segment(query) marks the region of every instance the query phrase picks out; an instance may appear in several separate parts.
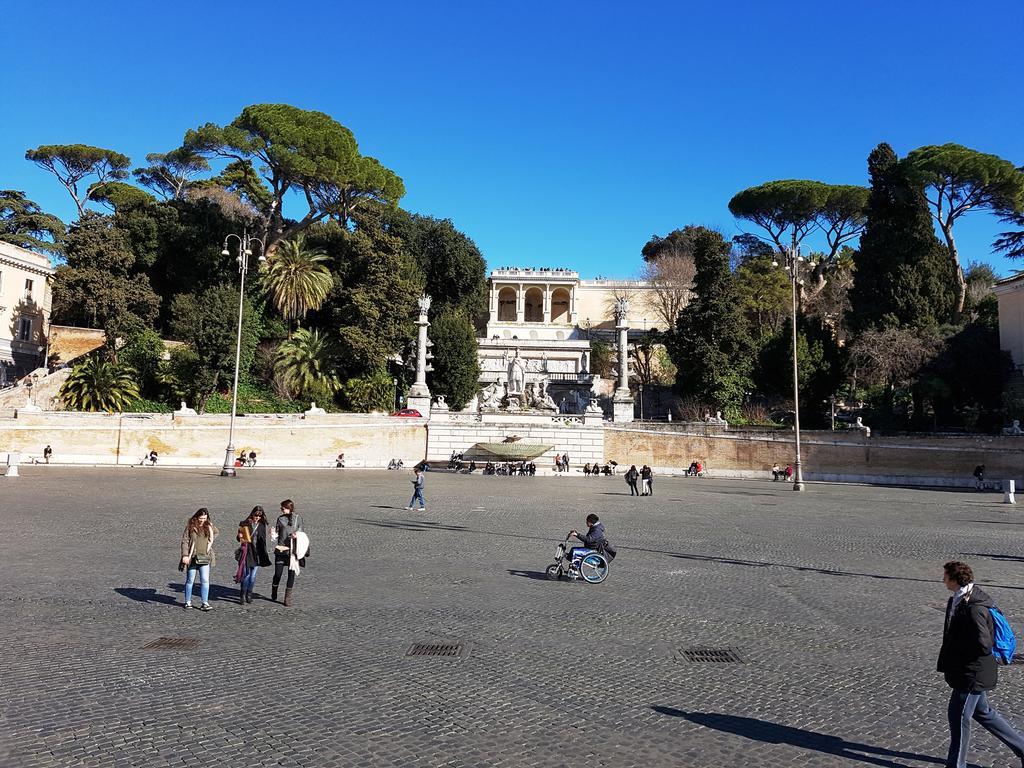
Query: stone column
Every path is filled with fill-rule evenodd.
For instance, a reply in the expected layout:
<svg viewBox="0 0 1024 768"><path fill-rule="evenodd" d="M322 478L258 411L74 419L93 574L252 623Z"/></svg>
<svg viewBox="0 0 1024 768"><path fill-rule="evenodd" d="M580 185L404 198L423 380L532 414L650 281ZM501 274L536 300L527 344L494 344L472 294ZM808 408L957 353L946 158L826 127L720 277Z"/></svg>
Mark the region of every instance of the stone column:
<svg viewBox="0 0 1024 768"><path fill-rule="evenodd" d="M525 321L525 293L523 284L520 283L517 287L516 298L516 323L522 323Z"/></svg>
<svg viewBox="0 0 1024 768"><path fill-rule="evenodd" d="M498 320L499 303L498 296L500 290L493 281L490 281L489 294L489 311L490 323L494 325Z"/></svg>
<svg viewBox="0 0 1024 768"><path fill-rule="evenodd" d="M551 284L545 284L543 296L543 323L546 325L551 325L552 303Z"/></svg>
<svg viewBox="0 0 1024 768"><path fill-rule="evenodd" d="M429 323L427 317L431 302L431 298L425 294L418 299L419 315L417 323L419 330L418 336L416 381L410 389L407 399L407 407L416 409L425 417L429 416L431 401L430 391L426 382L428 341L427 330Z"/></svg>
<svg viewBox="0 0 1024 768"><path fill-rule="evenodd" d="M626 299L621 298L616 301L615 310L616 331L618 332L618 381L613 397L613 422L630 422L634 420L634 402L629 387L628 344L628 316L629 304Z"/></svg>

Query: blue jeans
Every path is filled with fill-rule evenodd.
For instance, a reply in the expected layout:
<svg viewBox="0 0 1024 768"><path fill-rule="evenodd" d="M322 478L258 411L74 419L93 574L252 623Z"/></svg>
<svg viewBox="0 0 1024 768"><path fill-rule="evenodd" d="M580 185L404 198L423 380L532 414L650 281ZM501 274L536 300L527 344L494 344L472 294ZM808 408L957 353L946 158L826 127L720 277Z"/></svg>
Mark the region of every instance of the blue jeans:
<svg viewBox="0 0 1024 768"><path fill-rule="evenodd" d="M414 493L408 505L411 509L413 507L417 499L419 500L420 504L420 509L425 508L425 500L423 496L422 488L417 487L414 489Z"/></svg>
<svg viewBox="0 0 1024 768"><path fill-rule="evenodd" d="M200 595L203 605L208 602L209 591L210 565L204 565L200 566L190 566L187 570L187 576L184 588L184 599L185 603L190 603L196 574L198 571L200 578Z"/></svg>
<svg viewBox="0 0 1024 768"><path fill-rule="evenodd" d="M259 566L253 566L255 567L245 569L240 588L241 592L252 592L253 590Z"/></svg>
<svg viewBox="0 0 1024 768"><path fill-rule="evenodd" d="M1024 737L1007 723L997 711L988 704L986 692L972 693L967 691L953 690L949 702L948 713L951 741L946 762L947 768L965 768L970 736L971 719L975 720L1012 750L1018 758L1024 757Z"/></svg>

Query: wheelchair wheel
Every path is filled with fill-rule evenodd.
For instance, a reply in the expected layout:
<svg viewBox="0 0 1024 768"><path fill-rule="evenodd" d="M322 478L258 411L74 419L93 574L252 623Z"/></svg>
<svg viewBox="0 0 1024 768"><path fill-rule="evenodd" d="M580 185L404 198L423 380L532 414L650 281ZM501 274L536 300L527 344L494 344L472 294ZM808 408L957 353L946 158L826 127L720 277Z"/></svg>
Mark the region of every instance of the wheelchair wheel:
<svg viewBox="0 0 1024 768"><path fill-rule="evenodd" d="M609 569L608 562L606 558L600 554L594 552L584 556L580 562L579 569L581 577L586 581L593 584L599 583L606 579Z"/></svg>
<svg viewBox="0 0 1024 768"><path fill-rule="evenodd" d="M545 573L548 579L552 580L556 580L560 578L561 574L561 569L560 564L556 563L548 566L546 569Z"/></svg>

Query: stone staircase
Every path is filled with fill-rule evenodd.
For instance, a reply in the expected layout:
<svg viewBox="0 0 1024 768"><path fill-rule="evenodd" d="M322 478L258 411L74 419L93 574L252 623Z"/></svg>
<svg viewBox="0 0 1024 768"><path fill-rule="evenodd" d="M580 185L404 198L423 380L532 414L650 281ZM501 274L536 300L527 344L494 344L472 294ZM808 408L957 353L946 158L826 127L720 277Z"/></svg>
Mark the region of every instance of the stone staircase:
<svg viewBox="0 0 1024 768"><path fill-rule="evenodd" d="M70 366L49 374L45 368L38 369L28 376L35 376L31 389L23 384L0 391L0 414L7 415L12 415L14 411L24 407L28 401L31 391L31 403L45 411L64 410L60 402L59 391L71 373ZM25 381L27 377L20 381Z"/></svg>

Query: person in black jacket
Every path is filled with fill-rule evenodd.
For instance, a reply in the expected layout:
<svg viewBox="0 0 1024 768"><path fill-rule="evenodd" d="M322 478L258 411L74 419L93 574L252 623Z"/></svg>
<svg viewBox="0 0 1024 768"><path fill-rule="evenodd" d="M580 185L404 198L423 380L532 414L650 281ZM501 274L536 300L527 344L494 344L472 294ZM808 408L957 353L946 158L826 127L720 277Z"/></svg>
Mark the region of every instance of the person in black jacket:
<svg viewBox="0 0 1024 768"><path fill-rule="evenodd" d="M241 574L240 583L240 604L251 604L253 600L253 592L256 578L259 568L273 565L267 550L268 524L264 510L261 505L256 505L247 518L240 522L236 538L240 543L238 557Z"/></svg>
<svg viewBox="0 0 1024 768"><path fill-rule="evenodd" d="M603 524L599 520L598 515L591 513L586 518L588 529L586 533L581 534L575 530L570 531L569 535L578 539L588 548L595 550L605 556L609 561L615 558L616 551L609 543L606 537ZM581 549L573 547L569 553L569 561L572 562L575 558L576 550Z"/></svg>
<svg viewBox="0 0 1024 768"><path fill-rule="evenodd" d="M943 582L954 595L948 600L942 642L937 667L952 690L948 707L948 718L951 737L946 763L947 768L965 768L972 719L977 720L982 726L1010 748L1024 765L1024 736L1010 726L988 702L986 692L997 687L997 662L992 653L994 625L990 610L994 603L986 593L975 585L972 569L964 562L952 561L943 565Z"/></svg>
<svg viewBox="0 0 1024 768"><path fill-rule="evenodd" d="M639 473L635 465L631 465L630 469L626 473L625 478L630 490L630 496L639 496L640 494L637 485Z"/></svg>

